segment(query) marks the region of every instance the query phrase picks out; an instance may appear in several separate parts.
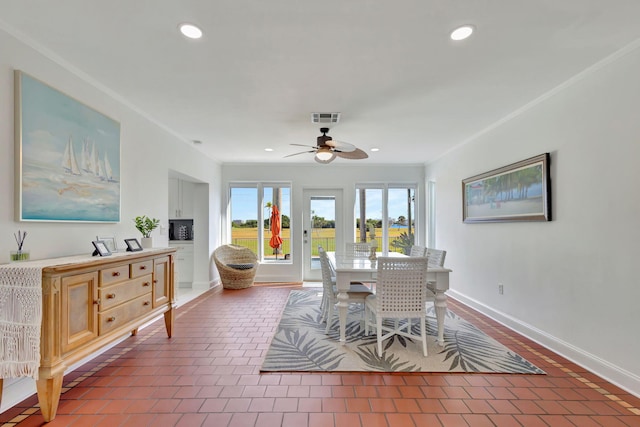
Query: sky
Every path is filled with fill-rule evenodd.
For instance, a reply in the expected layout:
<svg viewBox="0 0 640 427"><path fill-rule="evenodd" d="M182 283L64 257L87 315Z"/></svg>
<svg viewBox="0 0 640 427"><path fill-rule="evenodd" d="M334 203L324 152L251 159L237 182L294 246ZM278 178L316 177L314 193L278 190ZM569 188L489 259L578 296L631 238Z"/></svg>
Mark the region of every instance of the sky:
<svg viewBox="0 0 640 427"><path fill-rule="evenodd" d="M256 213L258 192L257 188L236 188L232 188L232 220L238 220L258 219ZM407 193L406 189L389 189L389 217L396 219L401 215L407 216ZM382 207L382 190L378 189L367 190L367 218L376 219L381 219ZM316 216L325 218L327 220L334 220L335 216L332 203L322 203L316 200L313 205L313 209ZM279 206L281 212L286 215L290 216L290 189L283 189L282 202L282 206ZM272 199L272 193L271 188L265 186L265 204ZM356 200L356 209L359 207L358 200ZM265 218L269 214L265 211Z"/></svg>

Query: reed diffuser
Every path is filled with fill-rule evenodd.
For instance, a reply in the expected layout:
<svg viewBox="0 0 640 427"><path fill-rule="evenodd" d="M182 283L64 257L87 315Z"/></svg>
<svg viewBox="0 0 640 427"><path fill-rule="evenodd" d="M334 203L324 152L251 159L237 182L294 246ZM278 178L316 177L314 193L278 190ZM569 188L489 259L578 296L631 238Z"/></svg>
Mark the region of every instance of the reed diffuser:
<svg viewBox="0 0 640 427"><path fill-rule="evenodd" d="M27 231L21 232L23 231L18 230L17 234L14 232L14 237L16 241L18 247L18 251L11 251L10 256L10 261L24 261L29 260L30 256L29 251L23 249L24 242L27 235Z"/></svg>

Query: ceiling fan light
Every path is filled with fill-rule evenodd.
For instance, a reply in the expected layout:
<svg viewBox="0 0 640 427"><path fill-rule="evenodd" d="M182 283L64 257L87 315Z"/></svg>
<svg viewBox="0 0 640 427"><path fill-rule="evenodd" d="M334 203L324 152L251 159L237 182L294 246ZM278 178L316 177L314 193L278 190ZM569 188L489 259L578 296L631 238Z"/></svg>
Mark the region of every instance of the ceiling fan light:
<svg viewBox="0 0 640 427"><path fill-rule="evenodd" d="M316 162L325 164L330 162L334 160L336 156L334 152L328 148L324 147L321 147L316 153L314 158Z"/></svg>

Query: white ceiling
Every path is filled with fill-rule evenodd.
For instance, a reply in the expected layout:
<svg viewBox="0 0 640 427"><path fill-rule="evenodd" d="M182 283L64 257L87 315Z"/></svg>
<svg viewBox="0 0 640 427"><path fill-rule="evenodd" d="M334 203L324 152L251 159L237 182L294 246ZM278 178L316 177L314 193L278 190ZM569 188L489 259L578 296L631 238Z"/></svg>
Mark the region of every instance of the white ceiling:
<svg viewBox="0 0 640 427"><path fill-rule="evenodd" d="M336 140L349 142L370 153L367 160L338 159L333 163L419 163L431 161L571 78L640 38L640 0L327 0L319 2L300 0L0 0L0 27L115 95L186 142L201 140L197 149L222 162L314 163L311 154L282 158L305 148L289 146L293 143L315 145L320 125L311 123L311 112L341 112L341 121L328 132ZM196 23L204 30L204 37L197 41L186 40L176 28L182 22ZM448 33L460 24L473 24L477 31L465 42L452 42ZM373 147L381 148L376 154L368 151Z"/></svg>

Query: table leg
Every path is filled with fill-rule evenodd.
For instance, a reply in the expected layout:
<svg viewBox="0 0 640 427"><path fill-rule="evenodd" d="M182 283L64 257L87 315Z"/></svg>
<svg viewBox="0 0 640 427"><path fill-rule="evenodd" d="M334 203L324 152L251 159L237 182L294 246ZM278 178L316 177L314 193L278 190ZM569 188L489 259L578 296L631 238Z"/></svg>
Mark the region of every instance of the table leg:
<svg viewBox="0 0 640 427"><path fill-rule="evenodd" d="M337 302L336 306L338 310L340 339L339 339L340 343L344 345L346 342L346 330L347 316L349 304L348 299L349 301L348 291L350 287L351 274L346 272L339 272L336 274Z"/></svg>
<svg viewBox="0 0 640 427"><path fill-rule="evenodd" d="M347 292L339 292L337 296L338 301L337 304L339 319L340 339L340 343L344 345L346 342L346 325L348 309L349 305L348 300L349 298Z"/></svg>
<svg viewBox="0 0 640 427"><path fill-rule="evenodd" d="M63 378L63 373L61 372L54 375L50 378L38 379L36 383L37 392L39 400L40 407L43 417L46 422L49 422L55 418L61 393L61 390Z"/></svg>
<svg viewBox="0 0 640 427"><path fill-rule="evenodd" d="M443 336L444 332L444 324L445 316L447 308L447 298L444 291L440 291L436 290L435 296L435 300L434 304L436 313L438 332L437 342L440 346L444 346L444 340Z"/></svg>

